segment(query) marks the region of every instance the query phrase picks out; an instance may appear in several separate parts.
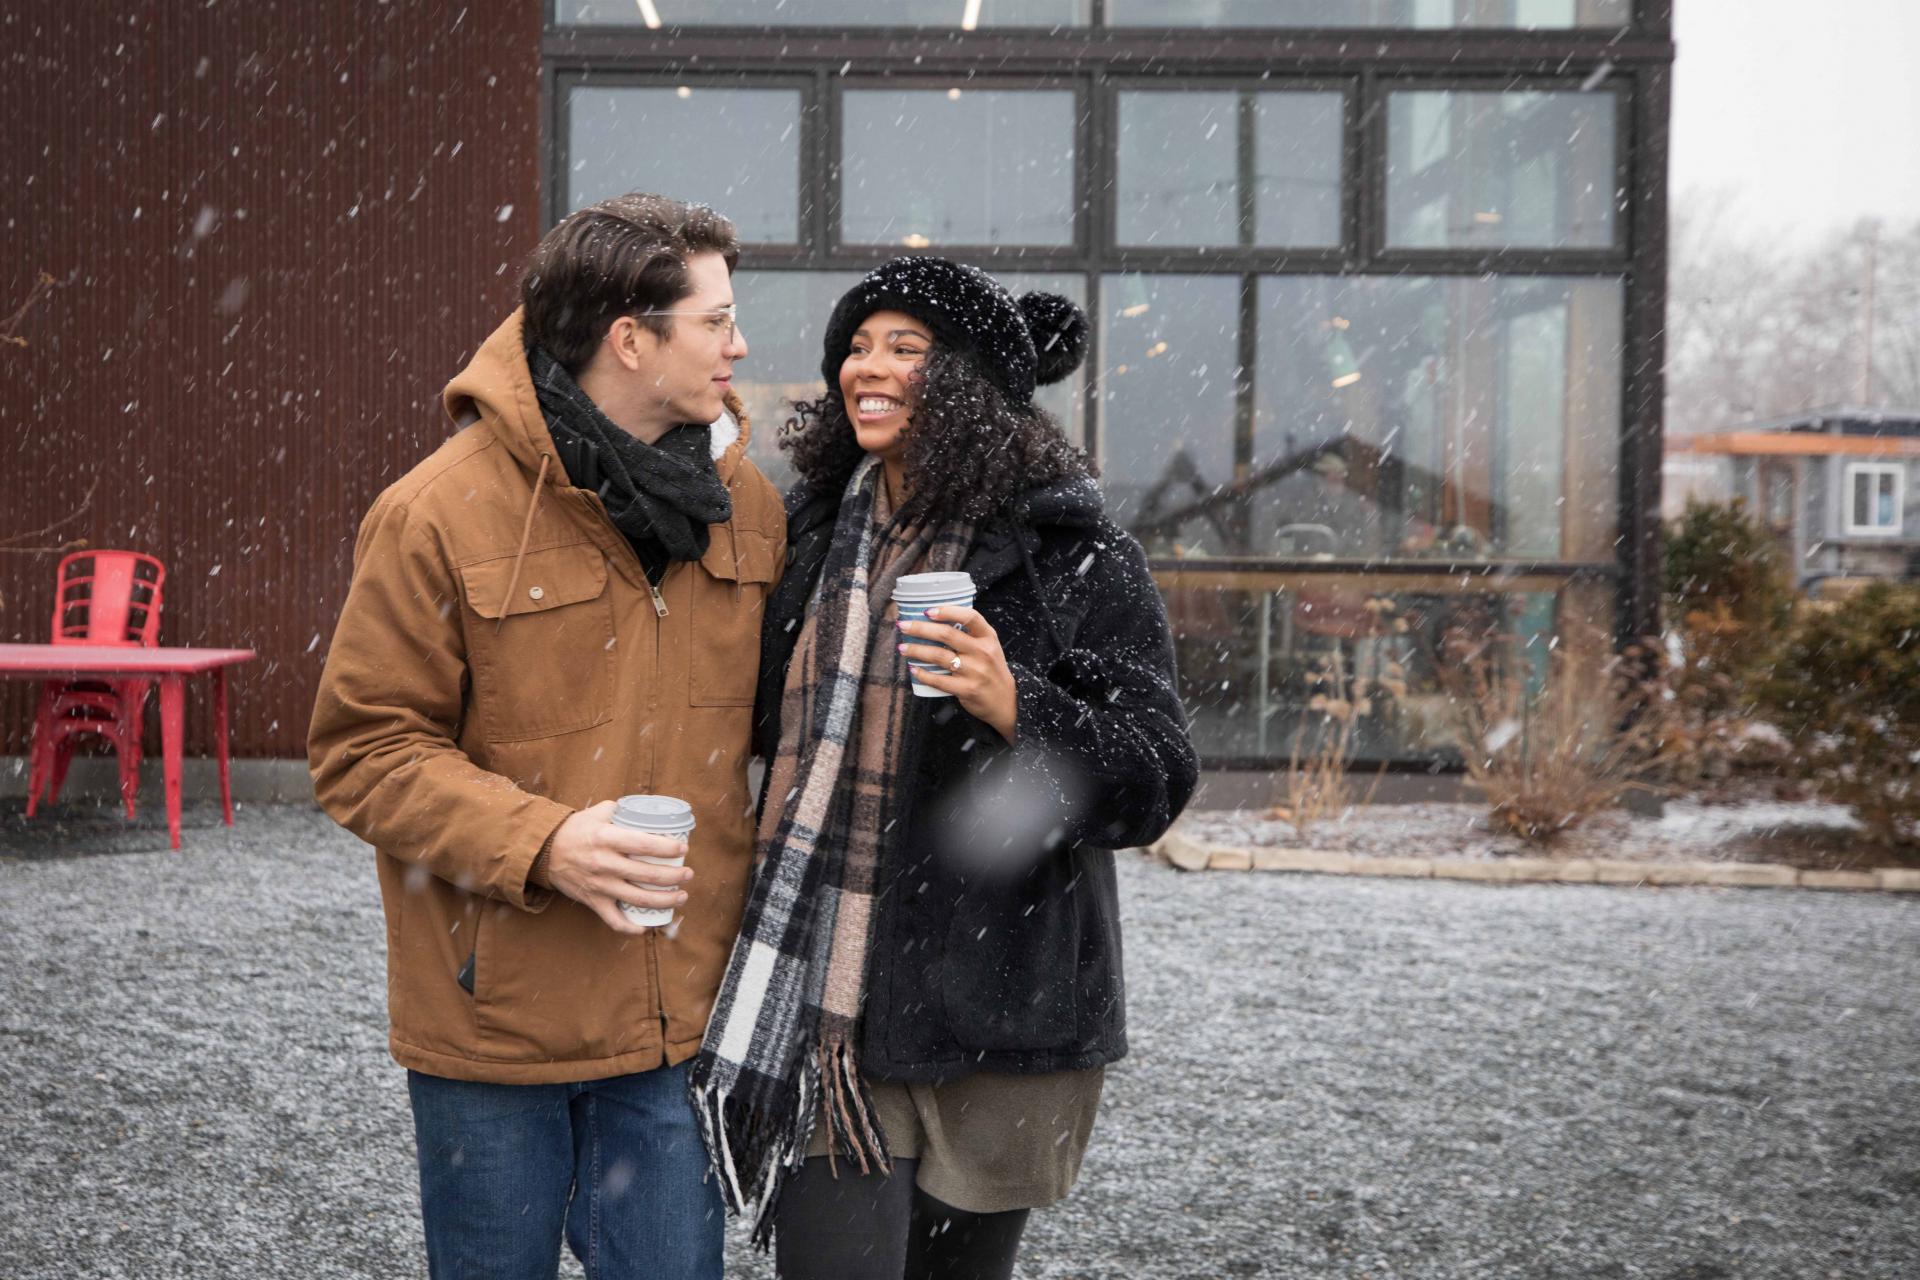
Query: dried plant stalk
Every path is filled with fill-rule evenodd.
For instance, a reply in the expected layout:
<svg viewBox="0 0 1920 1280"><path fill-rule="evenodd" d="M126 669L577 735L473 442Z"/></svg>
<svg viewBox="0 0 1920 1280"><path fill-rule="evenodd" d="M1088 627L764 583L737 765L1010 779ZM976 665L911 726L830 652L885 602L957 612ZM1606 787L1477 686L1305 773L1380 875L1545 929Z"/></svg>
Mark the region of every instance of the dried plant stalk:
<svg viewBox="0 0 1920 1280"><path fill-rule="evenodd" d="M1531 688L1530 665L1510 642L1485 641L1438 664L1450 707L1453 735L1471 781L1486 795L1491 820L1498 829L1544 845L1635 790L1656 790L1653 780L1669 763L1673 739L1666 729L1670 713L1657 680L1645 674L1644 654L1637 648L1616 654L1588 627L1571 627L1550 655L1544 687Z"/></svg>
<svg viewBox="0 0 1920 1280"><path fill-rule="evenodd" d="M1319 690L1311 698L1307 710L1320 716L1319 730L1309 747L1307 740L1312 721L1304 721L1294 733L1285 775L1285 802L1270 809L1270 815L1289 821L1302 841L1310 840L1313 829L1323 821L1341 818L1358 805L1370 803L1384 774L1384 765L1362 791L1351 772L1358 721L1372 710L1371 688L1364 678L1348 683L1341 655L1336 651L1312 680Z"/></svg>

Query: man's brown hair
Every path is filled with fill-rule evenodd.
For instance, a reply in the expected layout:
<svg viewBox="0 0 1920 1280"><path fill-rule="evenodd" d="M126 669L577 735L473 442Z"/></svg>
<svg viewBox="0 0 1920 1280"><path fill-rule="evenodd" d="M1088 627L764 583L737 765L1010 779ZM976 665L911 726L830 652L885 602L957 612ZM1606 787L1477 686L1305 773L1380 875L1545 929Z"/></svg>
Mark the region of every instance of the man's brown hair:
<svg viewBox="0 0 1920 1280"><path fill-rule="evenodd" d="M695 253L718 252L732 271L740 253L733 223L707 206L637 192L605 200L569 215L547 233L529 258L520 283L527 343L541 347L572 375L579 376L615 319L626 314L664 339L671 333L674 317L640 316L640 312L671 309L692 293L685 260Z"/></svg>

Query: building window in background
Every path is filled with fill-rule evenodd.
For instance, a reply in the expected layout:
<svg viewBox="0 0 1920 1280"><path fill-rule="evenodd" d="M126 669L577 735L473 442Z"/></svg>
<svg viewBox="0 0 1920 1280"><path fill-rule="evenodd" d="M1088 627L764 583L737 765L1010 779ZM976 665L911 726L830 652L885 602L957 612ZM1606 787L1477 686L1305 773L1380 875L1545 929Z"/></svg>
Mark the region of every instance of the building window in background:
<svg viewBox="0 0 1920 1280"><path fill-rule="evenodd" d="M877 8L844 0L556 1L548 48L557 164L552 216L606 192L648 187L707 201L736 218L746 243L734 287L751 352L734 379L755 425L751 455L778 485L790 480L776 440L794 402L822 394L820 332L832 304L859 275L900 252L943 253L991 270L1013 289L1062 292L1088 309L1095 354L1074 378L1035 397L1096 457L1109 513L1145 544L1175 624L1184 696L1209 766L1281 764L1328 671L1405 690L1377 698L1355 736L1360 760L1438 763L1448 759L1437 655L1471 637L1541 656L1574 626L1625 637L1649 633L1656 598L1636 460L1657 431L1659 247L1639 213L1663 200L1664 156L1630 152L1643 102L1663 103L1670 42L1641 32L1630 0L922 0ZM648 146L661 131L711 140L711 163L682 164L697 149ZM1899 521L1875 478L1862 516Z"/></svg>

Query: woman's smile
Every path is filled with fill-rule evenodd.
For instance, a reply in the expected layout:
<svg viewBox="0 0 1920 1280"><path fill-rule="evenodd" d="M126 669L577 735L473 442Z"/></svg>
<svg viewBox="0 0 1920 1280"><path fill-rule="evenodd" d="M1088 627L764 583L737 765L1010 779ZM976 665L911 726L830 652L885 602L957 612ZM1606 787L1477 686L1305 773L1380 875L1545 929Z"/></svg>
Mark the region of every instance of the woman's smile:
<svg viewBox="0 0 1920 1280"><path fill-rule="evenodd" d="M858 395L856 402L856 415L861 423L878 423L905 409L904 401L887 394L871 392L864 392Z"/></svg>

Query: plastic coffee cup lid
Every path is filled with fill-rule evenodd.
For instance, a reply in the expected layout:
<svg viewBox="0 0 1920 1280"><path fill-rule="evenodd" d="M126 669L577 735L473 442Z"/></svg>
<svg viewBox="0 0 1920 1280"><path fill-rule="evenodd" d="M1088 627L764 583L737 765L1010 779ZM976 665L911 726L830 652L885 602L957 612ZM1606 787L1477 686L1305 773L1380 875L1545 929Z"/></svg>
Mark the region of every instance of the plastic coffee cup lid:
<svg viewBox="0 0 1920 1280"><path fill-rule="evenodd" d="M906 575L897 580L893 595L895 599L904 599L938 601L971 598L975 591L975 585L970 574L962 571Z"/></svg>
<svg viewBox="0 0 1920 1280"><path fill-rule="evenodd" d="M660 834L678 834L692 829L695 824L691 806L685 801L675 797L651 795L630 795L619 798L612 820L623 827Z"/></svg>

